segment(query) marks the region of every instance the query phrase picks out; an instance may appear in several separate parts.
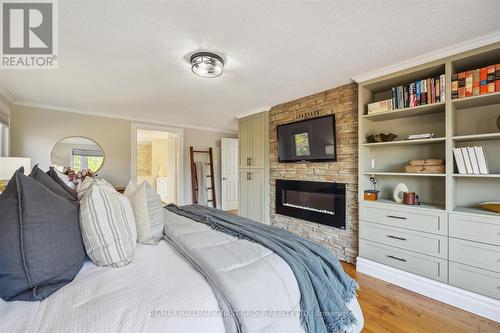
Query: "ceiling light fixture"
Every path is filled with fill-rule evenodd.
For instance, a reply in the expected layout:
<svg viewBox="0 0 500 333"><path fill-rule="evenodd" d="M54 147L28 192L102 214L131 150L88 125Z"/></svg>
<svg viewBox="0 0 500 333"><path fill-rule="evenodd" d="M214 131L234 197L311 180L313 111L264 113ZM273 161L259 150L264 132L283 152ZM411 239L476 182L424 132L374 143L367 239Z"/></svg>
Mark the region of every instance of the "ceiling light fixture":
<svg viewBox="0 0 500 333"><path fill-rule="evenodd" d="M219 56L213 53L205 52L199 52L192 55L190 59L191 67L192 72L201 77L208 78L214 78L220 76L223 72L224 63L223 59Z"/></svg>

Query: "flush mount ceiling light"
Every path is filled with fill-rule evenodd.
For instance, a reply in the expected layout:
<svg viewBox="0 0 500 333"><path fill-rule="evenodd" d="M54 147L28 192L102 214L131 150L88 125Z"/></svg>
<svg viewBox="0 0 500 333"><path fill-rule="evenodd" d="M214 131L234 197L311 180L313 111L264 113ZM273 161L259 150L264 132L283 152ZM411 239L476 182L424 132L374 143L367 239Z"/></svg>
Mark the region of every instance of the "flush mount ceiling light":
<svg viewBox="0 0 500 333"><path fill-rule="evenodd" d="M219 56L213 53L205 52L199 52L192 55L190 59L191 66L192 72L201 77L208 78L214 78L220 76L223 72L224 63L223 59Z"/></svg>

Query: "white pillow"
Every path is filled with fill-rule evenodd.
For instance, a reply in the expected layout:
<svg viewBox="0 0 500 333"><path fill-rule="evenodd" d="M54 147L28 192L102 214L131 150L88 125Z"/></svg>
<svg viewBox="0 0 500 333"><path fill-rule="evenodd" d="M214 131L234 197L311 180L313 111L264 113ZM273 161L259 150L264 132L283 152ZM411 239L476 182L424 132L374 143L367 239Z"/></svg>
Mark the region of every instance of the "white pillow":
<svg viewBox="0 0 500 333"><path fill-rule="evenodd" d="M83 182L78 185L77 191L78 199L81 200L86 194L91 187L92 185L97 184L101 185L105 188L114 192L116 192L116 191L113 186L103 179L99 179L90 177L88 177L83 180Z"/></svg>
<svg viewBox="0 0 500 333"><path fill-rule="evenodd" d="M130 199L134 212L137 229L137 240L139 243L150 244L157 244L161 239L163 235L164 219L164 210L162 207L160 196L156 193L148 182L144 182L139 186L130 181L123 193Z"/></svg>
<svg viewBox="0 0 500 333"><path fill-rule="evenodd" d="M137 236L137 232L133 210L129 200L126 196L122 195L115 191L111 191L108 184L99 181L95 181L89 186L80 202L80 223L82 236L87 254L94 263L99 266L109 266L118 267L126 265L133 260L135 247Z"/></svg>

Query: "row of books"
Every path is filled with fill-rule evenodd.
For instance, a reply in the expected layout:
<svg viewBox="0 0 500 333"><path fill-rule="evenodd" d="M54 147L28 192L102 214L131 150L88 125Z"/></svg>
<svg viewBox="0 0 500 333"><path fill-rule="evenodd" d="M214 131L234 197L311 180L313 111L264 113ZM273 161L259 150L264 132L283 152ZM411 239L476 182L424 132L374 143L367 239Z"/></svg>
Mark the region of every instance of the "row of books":
<svg viewBox="0 0 500 333"><path fill-rule="evenodd" d="M496 64L473 70L461 72L457 74L453 74L451 78L451 93L452 99L457 99L481 95L500 91L500 64Z"/></svg>
<svg viewBox="0 0 500 333"><path fill-rule="evenodd" d="M403 86L392 87L392 103L393 109L400 109L409 107L413 107L445 101L445 94L446 88L445 81L445 75L443 74L439 76L417 81Z"/></svg>
<svg viewBox="0 0 500 333"><path fill-rule="evenodd" d="M479 147L461 147L453 149L455 160L459 174L489 174L489 171L486 158L483 147Z"/></svg>

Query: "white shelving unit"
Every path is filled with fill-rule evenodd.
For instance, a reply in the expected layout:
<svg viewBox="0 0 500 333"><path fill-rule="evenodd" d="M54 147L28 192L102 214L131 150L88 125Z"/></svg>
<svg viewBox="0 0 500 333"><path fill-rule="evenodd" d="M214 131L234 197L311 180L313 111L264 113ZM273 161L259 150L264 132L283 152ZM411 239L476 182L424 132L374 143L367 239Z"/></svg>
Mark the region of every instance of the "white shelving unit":
<svg viewBox="0 0 500 333"><path fill-rule="evenodd" d="M358 103L359 111L359 192L360 222L359 243L360 255L357 269L361 272L383 279L388 279L386 271L390 270L389 282L490 318L499 319L498 315L491 316L491 308L500 309L500 215L477 207L479 203L489 201L500 201L500 130L497 126L497 119L500 115L500 92L460 99L451 100L451 76L460 72L471 70L500 62L500 42L485 47L449 57L392 74L359 83ZM446 97L444 102L367 115L367 104L392 98L392 87L406 84L443 74L446 80ZM490 174L459 174L455 166L453 148L470 146L482 146L485 152ZM404 166L412 159L445 159L446 166L444 174L406 174ZM411 191L417 193L423 205L413 206L396 203L393 199L393 191L398 183L405 183ZM376 201L363 201L364 190L373 188L369 177L376 177L379 181L380 198ZM397 135L397 141L382 143L367 143L367 136L380 133L392 133ZM465 289L476 294L474 307L463 307L469 302L457 288ZM409 134L435 133L436 138L411 141L405 139ZM420 284L422 277L434 283Z"/></svg>

